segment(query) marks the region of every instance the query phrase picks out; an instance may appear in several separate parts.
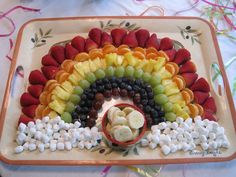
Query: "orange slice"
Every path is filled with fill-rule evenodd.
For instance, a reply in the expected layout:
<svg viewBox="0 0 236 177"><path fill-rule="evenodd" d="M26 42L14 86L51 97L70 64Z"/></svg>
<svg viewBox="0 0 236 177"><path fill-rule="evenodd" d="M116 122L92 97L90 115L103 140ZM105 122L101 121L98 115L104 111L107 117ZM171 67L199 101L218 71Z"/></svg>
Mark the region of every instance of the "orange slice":
<svg viewBox="0 0 236 177"><path fill-rule="evenodd" d="M44 108L42 112L42 117L44 117L48 115L52 110L51 110L48 106Z"/></svg>
<svg viewBox="0 0 236 177"><path fill-rule="evenodd" d="M184 89L186 85L185 81L183 77L179 75L175 75L173 78L173 80L177 85L180 90Z"/></svg>
<svg viewBox="0 0 236 177"><path fill-rule="evenodd" d="M148 53L153 53L158 54L158 52L154 47L150 47L146 49L146 55L150 54Z"/></svg>
<svg viewBox="0 0 236 177"><path fill-rule="evenodd" d="M132 50L134 51L138 51L142 53L144 55L146 55L146 50L144 48L140 47L137 47Z"/></svg>
<svg viewBox="0 0 236 177"><path fill-rule="evenodd" d="M59 83L53 83L48 87L48 91L51 92L55 87L59 85Z"/></svg>
<svg viewBox="0 0 236 177"><path fill-rule="evenodd" d="M188 92L188 93L190 97L191 101L193 101L194 97L194 95L192 91L193 90L191 90L187 88L185 88L184 91Z"/></svg>
<svg viewBox="0 0 236 177"><path fill-rule="evenodd" d="M128 48L129 50L129 46L125 44L120 45L117 49L119 49L117 50L124 48Z"/></svg>
<svg viewBox="0 0 236 177"><path fill-rule="evenodd" d="M131 51L129 48L119 48L118 47L117 52L119 55L123 55Z"/></svg>
<svg viewBox="0 0 236 177"><path fill-rule="evenodd" d="M187 104L189 104L191 101L191 97L187 91L183 90L184 91L181 91L182 96L186 103Z"/></svg>
<svg viewBox="0 0 236 177"><path fill-rule="evenodd" d="M58 81L61 74L65 73L66 72L62 69L60 70L56 73L55 80Z"/></svg>
<svg viewBox="0 0 236 177"><path fill-rule="evenodd" d="M76 63L75 61L71 60L64 60L61 66L61 68L65 70L66 72L71 73L73 72L74 66Z"/></svg>
<svg viewBox="0 0 236 177"><path fill-rule="evenodd" d="M47 105L52 101L51 96L52 98L52 93L51 92L47 94L46 97Z"/></svg>
<svg viewBox="0 0 236 177"><path fill-rule="evenodd" d="M145 55L142 53L138 51L134 51L132 54L133 56L138 58L142 60L146 59L145 58Z"/></svg>
<svg viewBox="0 0 236 177"><path fill-rule="evenodd" d="M174 62L168 62L168 64L170 64L175 68L175 72L174 75L177 75L179 72L179 66Z"/></svg>
<svg viewBox="0 0 236 177"><path fill-rule="evenodd" d="M199 115L202 116L204 112L204 110L202 106L198 104L195 104L197 107L199 111Z"/></svg>
<svg viewBox="0 0 236 177"><path fill-rule="evenodd" d="M102 49L93 49L89 51L89 55L91 59L94 59L98 57L99 58L103 58L103 54L101 50Z"/></svg>
<svg viewBox="0 0 236 177"><path fill-rule="evenodd" d="M175 68L172 64L168 63L167 64L166 62L165 69L171 73L173 75L171 76L175 75L176 71L175 73Z"/></svg>
<svg viewBox="0 0 236 177"><path fill-rule="evenodd" d="M163 51L158 51L158 55L159 57L163 57L166 58L167 61L169 61L169 58L167 54Z"/></svg>
<svg viewBox="0 0 236 177"><path fill-rule="evenodd" d="M90 58L89 54L85 52L82 52L76 55L74 60L78 62L80 62L88 60Z"/></svg>
<svg viewBox="0 0 236 177"><path fill-rule="evenodd" d="M44 88L44 90L48 90L51 84L54 84L58 82L55 80L48 80Z"/></svg>
<svg viewBox="0 0 236 177"><path fill-rule="evenodd" d="M47 103L47 96L49 92L47 91L43 91L40 95L39 100L42 105L47 105L48 101Z"/></svg>
<svg viewBox="0 0 236 177"><path fill-rule="evenodd" d="M148 53L146 56L147 59L156 59L158 55L155 53Z"/></svg>
<svg viewBox="0 0 236 177"><path fill-rule="evenodd" d="M60 84L68 79L68 78L70 74L65 72L66 73L63 73L59 76L58 81L59 85Z"/></svg>
<svg viewBox="0 0 236 177"><path fill-rule="evenodd" d="M41 105L38 105L35 111L35 118L37 118L41 119L43 117L42 114L43 110L47 107L46 106L39 104Z"/></svg>
<svg viewBox="0 0 236 177"><path fill-rule="evenodd" d="M193 118L197 116L198 114L199 116L199 111L198 107L194 104L191 104L187 105L189 108L190 112L190 116Z"/></svg>
<svg viewBox="0 0 236 177"><path fill-rule="evenodd" d="M112 53L116 53L117 51L116 47L113 46L113 45L107 44L109 45L105 45L102 50L103 50L103 53L106 54Z"/></svg>

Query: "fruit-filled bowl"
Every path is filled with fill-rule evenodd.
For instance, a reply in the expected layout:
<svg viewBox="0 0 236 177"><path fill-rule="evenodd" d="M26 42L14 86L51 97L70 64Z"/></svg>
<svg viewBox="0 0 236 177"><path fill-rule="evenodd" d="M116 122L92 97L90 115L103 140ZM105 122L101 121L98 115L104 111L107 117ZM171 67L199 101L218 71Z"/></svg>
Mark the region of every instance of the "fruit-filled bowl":
<svg viewBox="0 0 236 177"><path fill-rule="evenodd" d="M109 144L114 147L128 148L133 146L134 145L139 142L144 135L147 127L146 120L146 119L143 112L137 107L133 105L124 103L120 103L122 104L117 104L109 108L105 113L102 119L102 130ZM124 113L124 115L121 114Z"/></svg>

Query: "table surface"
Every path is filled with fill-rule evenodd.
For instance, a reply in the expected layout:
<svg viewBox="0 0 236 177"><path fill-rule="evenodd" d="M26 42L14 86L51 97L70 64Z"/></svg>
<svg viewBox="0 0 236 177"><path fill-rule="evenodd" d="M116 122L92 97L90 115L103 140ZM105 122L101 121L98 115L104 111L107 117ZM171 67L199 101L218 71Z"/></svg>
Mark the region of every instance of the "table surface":
<svg viewBox="0 0 236 177"><path fill-rule="evenodd" d="M13 12L9 15L14 21L16 26L16 30L10 37L0 38L0 72L1 70L0 79L2 82L0 86L0 106L2 103L4 90L10 65L10 61L6 57L9 51L9 40L10 38L15 42L18 29L24 23L29 20L36 18L84 16L125 16L130 15L135 16L139 15L148 8L154 6L161 6L164 10L165 15L168 16L174 15L178 11L189 8L195 1L175 0L170 1L162 0L144 0L140 1L130 0L71 0L64 1L48 0L13 0L9 1L5 0L0 0L0 12L5 12L15 6L20 5L40 9L40 13L36 12L27 12L20 9ZM100 176L104 166L94 167L79 167L75 166L71 167L43 166L13 166L0 162L0 175L3 177L16 176L20 177L47 176L65 176L69 177L80 176ZM233 177L236 173L236 159L228 162L216 163L193 164L177 165L165 165L161 171L160 176L181 176L192 177L201 175L201 177L208 176L220 177L221 176ZM235 52L236 42L229 39L223 36L219 36L218 39L222 56L225 64L236 54ZM107 176L138 176L138 174L132 172L125 167L113 166L110 170ZM177 15L190 16L200 16L200 10L207 4L201 1L196 8ZM227 69L227 75L231 86L235 75L236 65L235 63ZM4 33L10 30L8 22L4 20L0 20L0 34ZM148 16L152 15L157 16L161 14L156 8L152 8L144 15ZM236 37L236 33L234 31L231 35ZM12 56L12 50L9 55ZM160 166L153 166L158 168Z"/></svg>

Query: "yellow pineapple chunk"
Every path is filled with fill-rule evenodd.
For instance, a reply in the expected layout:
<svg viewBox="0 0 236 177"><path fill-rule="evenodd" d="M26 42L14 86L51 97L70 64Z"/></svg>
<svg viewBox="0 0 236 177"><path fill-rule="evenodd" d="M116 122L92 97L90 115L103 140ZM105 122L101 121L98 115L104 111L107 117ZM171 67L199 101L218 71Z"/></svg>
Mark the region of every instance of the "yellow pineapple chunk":
<svg viewBox="0 0 236 177"><path fill-rule="evenodd" d="M144 67L148 62L148 60L137 60L137 62L135 66L136 69L143 69Z"/></svg>
<svg viewBox="0 0 236 177"><path fill-rule="evenodd" d="M70 93L69 93L62 88L63 87L57 86L53 91L52 93L61 99L66 101L69 100L70 96Z"/></svg>
<svg viewBox="0 0 236 177"><path fill-rule="evenodd" d="M61 87L65 90L70 93L72 93L74 88L70 82L68 81L64 81L61 85Z"/></svg>
<svg viewBox="0 0 236 177"><path fill-rule="evenodd" d="M115 53L110 53L105 55L106 64L109 66L114 65L116 61L117 57L117 54Z"/></svg>
<svg viewBox="0 0 236 177"><path fill-rule="evenodd" d="M47 115L52 119L58 116L58 114L54 111L52 111Z"/></svg>
<svg viewBox="0 0 236 177"><path fill-rule="evenodd" d="M133 56L131 52L129 52L124 55L124 56L127 61L129 65L134 66L135 66L137 62L137 58Z"/></svg>
<svg viewBox="0 0 236 177"><path fill-rule="evenodd" d="M101 64L101 60L98 58L97 58L93 60L94 65L96 66L96 71L99 67L100 69L102 65Z"/></svg>
<svg viewBox="0 0 236 177"><path fill-rule="evenodd" d="M48 106L53 110L58 113L61 114L63 113L66 105L65 102L57 100L52 101L51 104L50 102Z"/></svg>
<svg viewBox="0 0 236 177"><path fill-rule="evenodd" d="M100 59L101 68L104 69L108 66L107 65L105 59Z"/></svg>
<svg viewBox="0 0 236 177"><path fill-rule="evenodd" d="M88 60L89 62L90 71L93 72L95 72L97 69L96 65L94 64L93 60Z"/></svg>
<svg viewBox="0 0 236 177"><path fill-rule="evenodd" d="M165 69L165 67L163 67L157 72L155 72L161 76L161 79L168 79L172 77L172 74L170 72Z"/></svg>
<svg viewBox="0 0 236 177"><path fill-rule="evenodd" d="M181 93L177 93L177 94L172 95L168 97L170 102L175 103L179 102L180 101L184 101L184 100Z"/></svg>
<svg viewBox="0 0 236 177"><path fill-rule="evenodd" d="M116 59L114 64L116 65L114 66L118 66L122 65L124 58L124 56L118 55Z"/></svg>
<svg viewBox="0 0 236 177"><path fill-rule="evenodd" d="M158 57L155 64L154 69L156 72L160 70L164 65L166 63L166 59L163 57Z"/></svg>

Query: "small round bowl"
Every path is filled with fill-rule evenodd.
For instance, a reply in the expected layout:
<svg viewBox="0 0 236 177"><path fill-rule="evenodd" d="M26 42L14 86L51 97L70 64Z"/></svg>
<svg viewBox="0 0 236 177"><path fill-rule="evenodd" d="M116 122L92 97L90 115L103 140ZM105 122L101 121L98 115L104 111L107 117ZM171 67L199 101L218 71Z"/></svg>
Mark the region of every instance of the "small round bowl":
<svg viewBox="0 0 236 177"><path fill-rule="evenodd" d="M121 103L121 104L112 105L119 108L130 107L137 111L138 111L143 115L144 119L144 125L139 129L141 130L138 137L137 137L133 140L125 142L120 142L114 139L106 129L106 126L108 122L107 114L109 109L106 111L102 119L102 129L104 134L107 139L107 140L111 142L112 146L127 147L129 147L135 144L144 136L147 126L146 119L142 110L141 110L137 107L133 105L124 103L125 104Z"/></svg>

